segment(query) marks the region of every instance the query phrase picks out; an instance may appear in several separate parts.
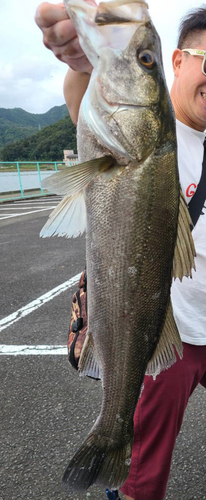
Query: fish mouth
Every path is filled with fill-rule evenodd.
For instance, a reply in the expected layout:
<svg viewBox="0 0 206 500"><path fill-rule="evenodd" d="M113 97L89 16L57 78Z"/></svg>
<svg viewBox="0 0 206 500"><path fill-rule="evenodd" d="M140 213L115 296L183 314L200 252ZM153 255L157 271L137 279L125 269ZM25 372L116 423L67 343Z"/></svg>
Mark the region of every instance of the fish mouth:
<svg viewBox="0 0 206 500"><path fill-rule="evenodd" d="M103 101L104 100L109 107L113 108L115 112L117 112L125 110L129 108L132 109L132 108L134 109L146 107L151 107L147 105L135 105L123 103L113 102L108 101L102 94Z"/></svg>

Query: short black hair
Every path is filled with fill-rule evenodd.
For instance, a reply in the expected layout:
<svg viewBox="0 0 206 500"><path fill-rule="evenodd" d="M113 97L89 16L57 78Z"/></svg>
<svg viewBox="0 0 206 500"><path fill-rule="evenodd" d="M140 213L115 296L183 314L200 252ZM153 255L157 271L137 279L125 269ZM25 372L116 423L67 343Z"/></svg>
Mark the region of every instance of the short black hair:
<svg viewBox="0 0 206 500"><path fill-rule="evenodd" d="M200 8L194 9L181 19L179 30L178 42L177 47L180 49L192 47L193 49L198 44L201 38L202 34L201 32L205 30L206 32L206 7L198 7Z"/></svg>

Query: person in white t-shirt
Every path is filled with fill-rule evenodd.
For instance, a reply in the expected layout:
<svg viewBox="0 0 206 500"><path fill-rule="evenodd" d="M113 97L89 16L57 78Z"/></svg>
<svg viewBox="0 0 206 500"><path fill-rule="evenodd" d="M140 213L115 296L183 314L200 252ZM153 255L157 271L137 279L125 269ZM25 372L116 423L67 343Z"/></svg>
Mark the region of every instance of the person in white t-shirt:
<svg viewBox="0 0 206 500"><path fill-rule="evenodd" d="M203 204L192 231L196 249L196 272L191 273L193 279L184 278L182 284L179 280L173 281L171 293L174 315L183 343L183 360L179 360L168 370L161 373L155 380L146 376L144 380L144 389L134 414L134 440L130 472L127 480L121 489L127 500L163 500L165 493L170 470L172 455L177 435L181 427L185 409L189 398L199 382L206 388L206 208ZM178 47L173 54L174 81L171 92L171 97L177 121L178 163L181 187L186 200L189 203L197 189L202 173L206 119L206 6L194 10L185 17L180 26ZM37 8L36 21L43 32L45 45L52 50L57 57L70 66L65 79L64 94L71 118L76 124L80 104L89 82L92 67L79 45L77 35L62 3L54 6L45 2Z"/></svg>

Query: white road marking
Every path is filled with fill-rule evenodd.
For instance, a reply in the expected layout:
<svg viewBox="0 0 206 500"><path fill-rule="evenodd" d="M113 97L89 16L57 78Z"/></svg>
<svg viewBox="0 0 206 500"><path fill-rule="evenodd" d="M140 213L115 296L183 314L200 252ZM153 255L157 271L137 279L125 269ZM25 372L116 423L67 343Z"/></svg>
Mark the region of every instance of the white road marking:
<svg viewBox="0 0 206 500"><path fill-rule="evenodd" d="M67 346L63 345L7 345L3 344L1 345L0 346L0 355L5 355L9 356L14 355L12 356L23 355L67 355L68 351Z"/></svg>
<svg viewBox="0 0 206 500"><path fill-rule="evenodd" d="M20 216L22 216L35 213L43 211L48 211L48 210L56 208L56 206L52 206L54 207L48 207L43 209L35 210L19 214L8 215L1 217L0 216L0 220L2 220L15 217Z"/></svg>
<svg viewBox="0 0 206 500"><path fill-rule="evenodd" d="M16 322L27 315L31 313L49 301L53 299L63 292L70 288L75 284L77 284L80 278L81 272L69 280L51 290L45 294L36 299L20 309L6 317L0 320L0 332L9 327Z"/></svg>
<svg viewBox="0 0 206 500"><path fill-rule="evenodd" d="M11 207L7 206L4 208L0 207L0 212L6 210L15 210L13 211L22 210L27 210L28 208L32 209L30 208L42 208L46 205L43 204L38 205L32 206L32 205L28 207L29 206L23 207L25 206L18 207L20 206L16 207ZM48 206L48 208L54 208L52 207Z"/></svg>

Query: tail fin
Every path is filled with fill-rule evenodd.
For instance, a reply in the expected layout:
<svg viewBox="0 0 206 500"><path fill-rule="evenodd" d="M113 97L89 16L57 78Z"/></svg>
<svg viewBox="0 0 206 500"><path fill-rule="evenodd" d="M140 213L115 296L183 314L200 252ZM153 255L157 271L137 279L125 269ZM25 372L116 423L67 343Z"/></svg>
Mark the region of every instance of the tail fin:
<svg viewBox="0 0 206 500"><path fill-rule="evenodd" d="M129 473L131 458L132 441L122 447L120 442L118 447L111 443L111 440L103 436L101 437L96 431L89 435L81 447L71 460L64 474L63 479L64 484L67 491L80 490L81 491L87 490L95 482L105 487L116 488L122 485L125 481Z"/></svg>

